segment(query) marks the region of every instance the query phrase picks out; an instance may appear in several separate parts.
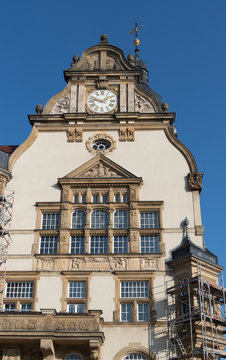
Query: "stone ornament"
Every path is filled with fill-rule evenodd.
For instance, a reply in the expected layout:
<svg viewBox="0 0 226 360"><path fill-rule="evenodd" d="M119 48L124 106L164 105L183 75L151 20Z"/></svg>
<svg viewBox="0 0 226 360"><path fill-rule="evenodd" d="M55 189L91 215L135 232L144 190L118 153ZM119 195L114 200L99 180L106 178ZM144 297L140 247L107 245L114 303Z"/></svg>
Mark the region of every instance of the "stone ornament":
<svg viewBox="0 0 226 360"><path fill-rule="evenodd" d="M109 135L105 133L98 133L94 135L88 138L88 139L86 142L86 147L88 151L94 154L106 154L113 151L115 148L116 150L116 141ZM102 140L107 142L111 145L109 147L102 150L95 150L93 147L94 143L98 140Z"/></svg>
<svg viewBox="0 0 226 360"><path fill-rule="evenodd" d="M202 183L203 173L197 172L193 173L188 173L188 189L191 191L199 190L197 191L201 192L202 190Z"/></svg>
<svg viewBox="0 0 226 360"><path fill-rule="evenodd" d="M82 142L83 140L83 128L74 128L76 129L71 128L67 130L67 142Z"/></svg>
<svg viewBox="0 0 226 360"><path fill-rule="evenodd" d="M90 169L82 175L81 174L81 178L106 178L117 177L117 178L121 177L121 176L111 169L109 167L105 166L101 163L100 163L94 167L91 169Z"/></svg>
<svg viewBox="0 0 226 360"><path fill-rule="evenodd" d="M50 112L50 114L58 114L69 113L70 105L70 96L69 94L57 101L57 102L52 108Z"/></svg>
<svg viewBox="0 0 226 360"><path fill-rule="evenodd" d="M135 94L135 112L144 113L154 113L154 109L151 103L146 100L145 98L140 95L136 93Z"/></svg>
<svg viewBox="0 0 226 360"><path fill-rule="evenodd" d="M144 258L140 259L140 269L143 270L155 269L159 270L160 268L160 261L159 259L151 258Z"/></svg>
<svg viewBox="0 0 226 360"><path fill-rule="evenodd" d="M119 140L122 141L134 141L135 139L135 132L133 127L127 127L129 128L122 127L121 129L120 127L119 134Z"/></svg>

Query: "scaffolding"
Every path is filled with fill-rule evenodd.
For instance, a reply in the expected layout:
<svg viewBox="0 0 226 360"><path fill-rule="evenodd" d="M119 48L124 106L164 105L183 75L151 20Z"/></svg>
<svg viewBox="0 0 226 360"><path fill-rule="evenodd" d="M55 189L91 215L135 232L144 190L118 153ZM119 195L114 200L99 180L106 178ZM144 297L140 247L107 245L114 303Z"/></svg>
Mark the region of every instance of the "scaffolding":
<svg viewBox="0 0 226 360"><path fill-rule="evenodd" d="M10 234L10 228L12 216L12 212L14 200L14 192L6 188L6 183L4 180L0 180L0 271L1 269L0 276L0 311L3 311L3 294L5 286L6 276L6 264L8 256L8 248L12 240Z"/></svg>
<svg viewBox="0 0 226 360"><path fill-rule="evenodd" d="M172 285L172 281L166 283L166 309L167 331L167 347L168 359L173 359L200 358L205 360L222 358L226 358L226 351L224 351L225 342L224 338L226 322L226 290L224 286L223 272L219 273L219 280L218 284L213 283L203 278L200 263L197 263L197 274L191 278L183 279L177 284Z"/></svg>

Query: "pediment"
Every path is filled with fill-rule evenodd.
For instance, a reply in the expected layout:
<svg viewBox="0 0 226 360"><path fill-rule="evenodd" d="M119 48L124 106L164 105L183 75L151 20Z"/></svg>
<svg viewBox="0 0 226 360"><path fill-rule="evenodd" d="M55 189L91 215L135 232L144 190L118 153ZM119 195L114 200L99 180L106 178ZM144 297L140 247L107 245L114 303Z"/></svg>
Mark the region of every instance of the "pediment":
<svg viewBox="0 0 226 360"><path fill-rule="evenodd" d="M82 179L120 179L125 178L132 179L130 178L139 179L139 178L119 165L108 158L102 155L98 155L92 159L70 173L66 175L63 179L73 179L77 178Z"/></svg>

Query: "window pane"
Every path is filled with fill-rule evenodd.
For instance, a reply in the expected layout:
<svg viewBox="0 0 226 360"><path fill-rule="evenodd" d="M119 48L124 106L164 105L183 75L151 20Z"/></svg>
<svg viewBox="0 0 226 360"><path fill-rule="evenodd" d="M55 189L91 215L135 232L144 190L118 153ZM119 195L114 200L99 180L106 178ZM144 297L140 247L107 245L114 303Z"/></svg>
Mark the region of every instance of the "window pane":
<svg viewBox="0 0 226 360"><path fill-rule="evenodd" d="M42 216L42 229L58 229L59 227L59 213L44 213Z"/></svg>
<svg viewBox="0 0 226 360"><path fill-rule="evenodd" d="M146 235L148 236L141 236L140 245L140 249L141 253L158 253L159 251L159 236L152 236Z"/></svg>
<svg viewBox="0 0 226 360"><path fill-rule="evenodd" d="M114 239L114 253L120 254L123 253L128 253L128 237L126 236L115 236Z"/></svg>
<svg viewBox="0 0 226 360"><path fill-rule="evenodd" d="M146 360L148 359L144 356L143 355L134 353L135 354L130 354L123 358L123 360Z"/></svg>
<svg viewBox="0 0 226 360"><path fill-rule="evenodd" d="M90 252L91 254L95 254L108 253L108 237L102 236L91 236L90 245Z"/></svg>
<svg viewBox="0 0 226 360"><path fill-rule="evenodd" d="M69 282L69 293L68 297L71 298L85 298L85 282L81 282L78 281L74 282Z"/></svg>
<svg viewBox="0 0 226 360"><path fill-rule="evenodd" d="M158 214L157 212L142 212L144 213L140 213L140 227L144 229L158 228L159 227Z"/></svg>
<svg viewBox="0 0 226 360"><path fill-rule="evenodd" d="M127 212L123 210L116 210L114 213L114 228L117 229L127 229L128 227L128 219Z"/></svg>
<svg viewBox="0 0 226 360"><path fill-rule="evenodd" d="M93 197L93 203L98 203L99 201L99 195L93 195L92 199Z"/></svg>
<svg viewBox="0 0 226 360"><path fill-rule="evenodd" d="M85 305L83 304L68 304L68 312L71 313L84 313L85 309Z"/></svg>
<svg viewBox="0 0 226 360"><path fill-rule="evenodd" d="M7 303L5 304L4 305L4 311L15 311L16 309L16 304L14 303Z"/></svg>
<svg viewBox="0 0 226 360"><path fill-rule="evenodd" d="M20 306L21 311L32 311L32 304L30 303L22 303Z"/></svg>
<svg viewBox="0 0 226 360"><path fill-rule="evenodd" d="M85 203L86 201L86 195L81 195L81 203Z"/></svg>
<svg viewBox="0 0 226 360"><path fill-rule="evenodd" d="M127 202L127 195L122 195L122 202L125 203Z"/></svg>
<svg viewBox="0 0 226 360"><path fill-rule="evenodd" d="M149 286L148 281L129 281L131 282L122 281L121 284L121 298L148 298L149 296Z"/></svg>
<svg viewBox="0 0 226 360"><path fill-rule="evenodd" d="M65 360L82 360L82 358L79 354L75 353L72 353L70 354L65 357Z"/></svg>
<svg viewBox="0 0 226 360"><path fill-rule="evenodd" d="M73 212L72 217L72 229L84 229L86 221L86 213L84 211L80 210L77 210Z"/></svg>
<svg viewBox="0 0 226 360"><path fill-rule="evenodd" d="M138 304L138 312L137 310L138 316L138 321L149 321L150 317L150 315L149 304Z"/></svg>
<svg viewBox="0 0 226 360"><path fill-rule="evenodd" d="M119 194L115 194L114 197L114 201L115 203L119 203L120 202L120 198Z"/></svg>
<svg viewBox="0 0 226 360"><path fill-rule="evenodd" d="M32 298L33 296L33 282L9 282L7 283L6 292L6 297L9 298Z"/></svg>
<svg viewBox="0 0 226 360"><path fill-rule="evenodd" d="M43 236L45 237L41 237L40 248L40 254L55 254L57 253L57 249L58 237L56 236Z"/></svg>
<svg viewBox="0 0 226 360"><path fill-rule="evenodd" d="M83 254L84 252L84 237L82 236L72 236L71 239L71 254Z"/></svg>
<svg viewBox="0 0 226 360"><path fill-rule="evenodd" d="M132 304L121 304L121 321L130 322L132 322L133 318L133 309Z"/></svg>
<svg viewBox="0 0 226 360"><path fill-rule="evenodd" d="M74 195L74 203L78 203L79 201L79 196L78 195Z"/></svg>
<svg viewBox="0 0 226 360"><path fill-rule="evenodd" d="M91 228L94 229L107 229L108 227L108 221L109 215L108 217L108 212L104 210L94 210L91 215Z"/></svg>
<svg viewBox="0 0 226 360"><path fill-rule="evenodd" d="M102 198L102 202L104 203L108 203L109 199L108 201L108 195L103 195Z"/></svg>

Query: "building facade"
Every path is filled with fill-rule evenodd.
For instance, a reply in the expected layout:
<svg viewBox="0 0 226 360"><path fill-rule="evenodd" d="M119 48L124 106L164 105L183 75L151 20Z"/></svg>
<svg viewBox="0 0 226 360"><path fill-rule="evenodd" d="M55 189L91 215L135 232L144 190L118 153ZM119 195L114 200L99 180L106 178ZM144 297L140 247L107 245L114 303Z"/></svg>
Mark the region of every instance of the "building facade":
<svg viewBox="0 0 226 360"><path fill-rule="evenodd" d="M0 347L3 360L53 359L66 360L111 359L115 360L162 359L177 357L214 358L224 355L223 327L224 321L220 313L225 302L224 286L219 284L218 275L222 270L215 256L204 247L199 197L202 186L202 176L190 151L178 140L174 124L175 116L157 93L148 86L148 67L139 57L137 48L135 58L130 54L126 60L122 50L109 44L106 35L102 35L100 43L84 51L80 59L76 54L70 68L63 73L68 86L49 100L43 110L41 105L37 105L35 115L28 115L33 131L20 147L0 147L1 201L2 214L7 213L8 189L14 189L13 213L9 220L2 216L1 234L3 247L8 249L8 255L2 251L1 256L2 270L0 328ZM7 262L7 272L3 269Z"/></svg>

